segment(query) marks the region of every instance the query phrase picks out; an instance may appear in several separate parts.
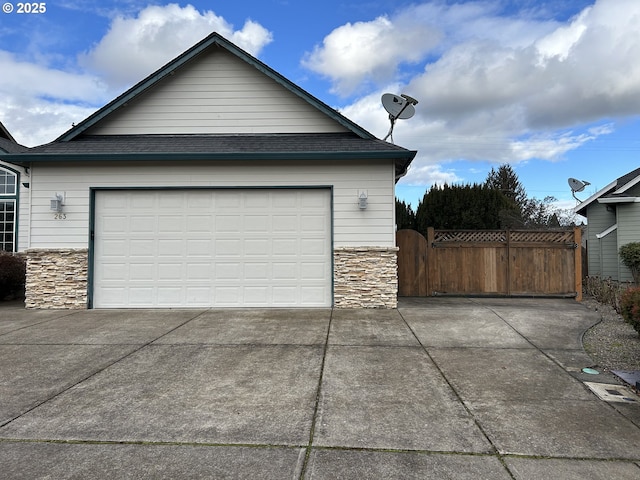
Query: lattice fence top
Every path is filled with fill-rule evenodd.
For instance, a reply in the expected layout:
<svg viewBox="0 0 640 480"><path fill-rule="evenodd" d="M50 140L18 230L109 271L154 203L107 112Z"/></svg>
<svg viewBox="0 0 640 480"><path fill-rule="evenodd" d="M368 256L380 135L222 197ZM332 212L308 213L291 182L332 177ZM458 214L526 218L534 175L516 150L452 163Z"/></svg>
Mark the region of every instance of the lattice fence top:
<svg viewBox="0 0 640 480"><path fill-rule="evenodd" d="M460 230L454 231L434 230L434 242L506 242L506 231L464 231Z"/></svg>
<svg viewBox="0 0 640 480"><path fill-rule="evenodd" d="M510 231L510 238L511 242L530 242L553 243L574 243L574 233L572 229L571 231Z"/></svg>
<svg viewBox="0 0 640 480"><path fill-rule="evenodd" d="M526 242L537 243L574 243L574 234L573 230L561 231L533 231L529 230L521 231L503 231L481 230L434 230L434 242L461 243L484 243L507 242L507 237L511 243L522 243Z"/></svg>

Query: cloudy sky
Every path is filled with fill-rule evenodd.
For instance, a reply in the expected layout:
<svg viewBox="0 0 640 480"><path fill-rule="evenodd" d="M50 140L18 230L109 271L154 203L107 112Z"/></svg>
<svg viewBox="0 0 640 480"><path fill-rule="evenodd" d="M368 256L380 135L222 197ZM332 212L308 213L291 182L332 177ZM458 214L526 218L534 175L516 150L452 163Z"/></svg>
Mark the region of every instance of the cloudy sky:
<svg viewBox="0 0 640 480"><path fill-rule="evenodd" d="M480 0L476 1L334 0L193 1L189 3L141 2L130 0L64 0L39 3L30 13L19 13L20 3L3 1L3 11L0 15L0 120L19 142L31 147L52 140L137 82L215 30L380 138L386 135L390 123L379 99L383 93L406 93L419 100L414 118L397 121L393 136L395 143L419 152L408 175L398 184L397 196L415 205L432 183L482 183L490 169L506 162L513 166L530 197L556 196L562 206L575 206L566 179L573 176L591 183L581 195L583 199L640 164L640 0Z"/></svg>

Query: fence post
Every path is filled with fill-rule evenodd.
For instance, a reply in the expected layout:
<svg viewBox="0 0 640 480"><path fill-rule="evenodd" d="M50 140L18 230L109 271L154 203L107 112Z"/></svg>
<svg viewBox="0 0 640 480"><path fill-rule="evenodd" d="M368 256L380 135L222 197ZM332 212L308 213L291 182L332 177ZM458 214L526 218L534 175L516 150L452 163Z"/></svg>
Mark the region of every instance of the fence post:
<svg viewBox="0 0 640 480"><path fill-rule="evenodd" d="M511 272L513 264L511 260L511 232L508 228L505 230L506 244L506 254L507 258L506 271L506 292L507 298L511 296L512 289L511 280Z"/></svg>
<svg viewBox="0 0 640 480"><path fill-rule="evenodd" d="M581 231L581 227L574 227L574 243L576 246L574 259L575 281L576 297L576 301L582 301L582 250Z"/></svg>
<svg viewBox="0 0 640 480"><path fill-rule="evenodd" d="M435 254L433 245L435 236L433 227L427 227L427 251L425 264L425 268L427 292L427 296L433 296L433 282L432 273L435 272Z"/></svg>

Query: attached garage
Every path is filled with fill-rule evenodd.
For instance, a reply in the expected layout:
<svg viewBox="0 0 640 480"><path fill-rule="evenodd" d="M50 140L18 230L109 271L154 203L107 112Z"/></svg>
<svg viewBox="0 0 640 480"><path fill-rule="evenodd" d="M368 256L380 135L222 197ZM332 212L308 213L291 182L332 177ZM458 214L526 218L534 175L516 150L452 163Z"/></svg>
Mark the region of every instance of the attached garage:
<svg viewBox="0 0 640 480"><path fill-rule="evenodd" d="M331 256L331 190L319 188L295 189L181 189L96 190L94 194L93 269L93 306L97 308L132 307L276 307L329 307L332 303Z"/></svg>
<svg viewBox="0 0 640 480"><path fill-rule="evenodd" d="M405 173L417 153L379 139L215 32L49 143L3 156L3 160L25 167L22 183L28 194L21 191L18 248L27 258L26 307L31 308L168 308L275 307L394 308L397 304L397 265L395 239L395 184Z"/></svg>

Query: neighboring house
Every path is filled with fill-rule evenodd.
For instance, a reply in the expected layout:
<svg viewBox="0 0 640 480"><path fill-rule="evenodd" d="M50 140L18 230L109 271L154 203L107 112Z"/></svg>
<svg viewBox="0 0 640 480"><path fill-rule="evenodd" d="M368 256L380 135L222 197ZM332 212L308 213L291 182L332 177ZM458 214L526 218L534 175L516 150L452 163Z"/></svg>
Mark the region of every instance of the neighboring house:
<svg viewBox="0 0 640 480"><path fill-rule="evenodd" d="M587 247L588 271L590 276L609 277L617 281L633 281L630 270L622 264L618 252L620 247L631 242L640 242L640 167L612 182L577 206L573 211L587 218Z"/></svg>
<svg viewBox="0 0 640 480"><path fill-rule="evenodd" d="M395 236L395 185L417 153L380 140L215 32L52 142L6 158L30 169L30 206L27 233L19 237L19 247L28 257L26 305L33 308L225 307L395 307L397 303L397 274Z"/></svg>
<svg viewBox="0 0 640 480"><path fill-rule="evenodd" d="M27 148L17 143L2 123L0 121L0 251L16 252L17 248L18 226L18 211L21 205L20 197L27 197L28 180L21 183L21 175L27 179L26 170L22 167L9 163L4 160L7 154L14 154L26 151Z"/></svg>

